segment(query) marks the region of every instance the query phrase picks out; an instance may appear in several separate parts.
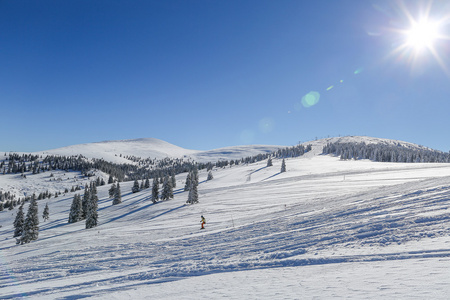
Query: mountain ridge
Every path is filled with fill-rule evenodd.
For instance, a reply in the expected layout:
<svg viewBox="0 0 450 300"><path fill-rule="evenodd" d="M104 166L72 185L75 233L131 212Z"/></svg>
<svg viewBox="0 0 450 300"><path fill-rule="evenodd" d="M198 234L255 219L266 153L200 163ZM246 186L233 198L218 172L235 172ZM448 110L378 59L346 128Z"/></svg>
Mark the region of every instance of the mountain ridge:
<svg viewBox="0 0 450 300"><path fill-rule="evenodd" d="M101 159L111 162L120 164L125 163L134 163L128 158L133 157L147 159L147 158L160 160L167 158L189 160L202 163L229 160L238 160L246 157L255 156L259 154L268 154L290 146L276 145L245 145L231 146L208 150L196 150L183 148L160 139L154 138L135 138L137 139L108 140L97 142L79 144L41 151L31 152L31 154L38 155L52 155L71 156L82 155L89 159ZM365 136L344 136L340 137L331 137L300 143L305 147L311 144L312 150L305 154L305 158L311 157L322 154L323 147L330 143L378 144L405 147L410 149L423 150L430 150L445 153L428 147L404 141L390 139ZM30 154L25 152L0 152L0 158L2 153L9 153Z"/></svg>

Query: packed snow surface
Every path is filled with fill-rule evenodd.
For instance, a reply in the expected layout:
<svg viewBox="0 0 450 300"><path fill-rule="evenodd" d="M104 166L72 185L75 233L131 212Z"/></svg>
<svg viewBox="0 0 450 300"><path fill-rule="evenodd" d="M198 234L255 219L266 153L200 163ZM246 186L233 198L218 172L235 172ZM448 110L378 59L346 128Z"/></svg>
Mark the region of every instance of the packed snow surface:
<svg viewBox="0 0 450 300"><path fill-rule="evenodd" d="M320 143L314 143L312 151L303 157L286 159L287 172L280 173L281 160L275 159L272 167L267 167L265 161L213 170L214 180L206 181L207 171L200 171L199 204L185 205L188 193L183 191L186 174L178 174L174 199L154 204L150 200L151 190L131 193L132 182L121 183L123 204L113 206L108 196L109 185L99 187L99 226L86 231L84 222L67 224L73 193L38 202L40 216L46 203L50 206L50 221L44 222L41 216L39 239L29 244L15 245L12 225L17 209L0 212L0 299L78 299L82 298L107 299L318 299L342 298L351 299L447 299L450 289L450 164L411 164L362 161L342 161L335 157L320 155ZM200 230L200 215L207 217L206 230Z"/></svg>

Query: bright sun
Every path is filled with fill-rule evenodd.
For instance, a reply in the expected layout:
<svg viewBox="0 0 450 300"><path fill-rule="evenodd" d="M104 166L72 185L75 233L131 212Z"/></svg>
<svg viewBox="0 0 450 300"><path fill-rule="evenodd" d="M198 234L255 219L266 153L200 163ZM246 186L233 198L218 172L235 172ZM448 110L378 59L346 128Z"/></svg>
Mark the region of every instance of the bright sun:
<svg viewBox="0 0 450 300"><path fill-rule="evenodd" d="M432 49L434 42L438 39L439 35L439 29L437 25L431 22L425 21L419 22L414 22L410 30L406 31L406 45L413 48L414 50L419 51L425 48Z"/></svg>
<svg viewBox="0 0 450 300"><path fill-rule="evenodd" d="M418 7L416 19L409 10L405 1L399 0L398 5L399 18L394 23L395 27L390 29L396 33L396 39L395 46L389 55L397 57L397 61L403 61L408 63L411 67L412 71L418 70L431 62L430 57L436 61L448 76L450 76L450 70L447 66L448 62L444 54L450 38L448 34L448 27L449 21L448 8L442 6L443 3L425 2L424 6Z"/></svg>

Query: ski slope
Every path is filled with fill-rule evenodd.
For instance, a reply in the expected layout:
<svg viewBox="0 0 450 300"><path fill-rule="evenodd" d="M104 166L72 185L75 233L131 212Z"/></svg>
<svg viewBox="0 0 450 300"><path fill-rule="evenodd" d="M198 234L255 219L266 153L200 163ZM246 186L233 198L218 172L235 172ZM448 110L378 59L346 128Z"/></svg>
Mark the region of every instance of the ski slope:
<svg viewBox="0 0 450 300"><path fill-rule="evenodd" d="M265 161L213 170L214 180L206 181L206 171L200 172L199 204L186 206L187 192L183 192L185 174L178 174L174 200L152 204L149 190L131 194L132 182L121 184L123 204L113 206L107 196L108 185L99 188L99 226L86 230L83 222L67 224L72 195L39 201L39 214L48 201L51 219L44 223L41 218L39 239L27 245L15 245L12 223L17 210L0 212L0 299L190 299L199 297L210 299L326 299L335 298L358 299L388 299L411 298L447 299L450 291L450 164L421 164L379 163L368 161L341 161L335 157L321 155L318 143L308 155L286 160L287 173L280 173L281 161L275 158L273 167L266 167ZM206 230L200 230L200 215L207 218Z"/></svg>

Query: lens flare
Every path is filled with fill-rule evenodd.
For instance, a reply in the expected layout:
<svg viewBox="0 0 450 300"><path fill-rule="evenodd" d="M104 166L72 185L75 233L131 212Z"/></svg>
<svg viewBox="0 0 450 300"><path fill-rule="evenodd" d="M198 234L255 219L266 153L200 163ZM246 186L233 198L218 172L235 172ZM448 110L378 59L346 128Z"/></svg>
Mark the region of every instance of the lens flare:
<svg viewBox="0 0 450 300"><path fill-rule="evenodd" d="M320 96L319 92L313 91L310 92L304 96L302 98L301 102L303 106L307 108L311 107L315 105L319 102Z"/></svg>

